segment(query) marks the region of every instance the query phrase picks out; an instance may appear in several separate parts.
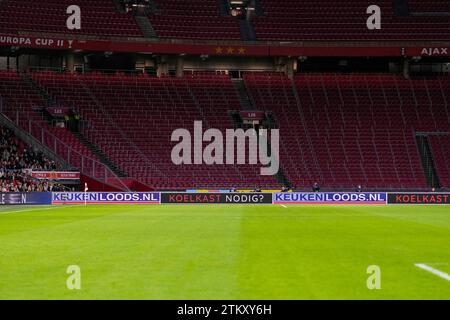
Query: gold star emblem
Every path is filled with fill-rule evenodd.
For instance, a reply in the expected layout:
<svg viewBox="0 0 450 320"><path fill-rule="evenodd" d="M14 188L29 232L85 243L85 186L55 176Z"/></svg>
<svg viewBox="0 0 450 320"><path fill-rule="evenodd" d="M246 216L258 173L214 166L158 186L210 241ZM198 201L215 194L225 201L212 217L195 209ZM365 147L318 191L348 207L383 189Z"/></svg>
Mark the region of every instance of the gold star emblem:
<svg viewBox="0 0 450 320"><path fill-rule="evenodd" d="M234 54L235 49L231 47L230 46L227 50L227 53L230 54Z"/></svg>
<svg viewBox="0 0 450 320"><path fill-rule="evenodd" d="M217 47L215 50L216 54L222 54L223 50L221 47Z"/></svg>
<svg viewBox="0 0 450 320"><path fill-rule="evenodd" d="M239 54L245 54L246 53L246 49L242 47L238 49Z"/></svg>

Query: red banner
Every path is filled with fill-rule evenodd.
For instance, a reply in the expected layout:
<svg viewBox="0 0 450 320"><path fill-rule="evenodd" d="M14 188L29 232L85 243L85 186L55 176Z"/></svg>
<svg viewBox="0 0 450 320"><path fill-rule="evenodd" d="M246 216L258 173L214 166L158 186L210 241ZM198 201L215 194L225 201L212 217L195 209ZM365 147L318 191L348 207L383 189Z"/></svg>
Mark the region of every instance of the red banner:
<svg viewBox="0 0 450 320"><path fill-rule="evenodd" d="M411 56L432 57L437 57L450 56L450 47L418 47L414 48L407 48L406 53L406 55L411 57Z"/></svg>
<svg viewBox="0 0 450 320"><path fill-rule="evenodd" d="M242 111L241 110L240 115L243 120L262 120L264 119L265 113L262 111Z"/></svg>
<svg viewBox="0 0 450 320"><path fill-rule="evenodd" d="M0 35L0 46L11 46L42 49L84 50L91 51L134 52L141 52L165 54L184 54L222 56L290 56L294 57L303 56L332 57L363 57L434 56L450 56L450 47L432 47L412 45L401 45L394 43L388 45L384 44L377 45L348 44L337 41L329 42L326 46L312 43L305 44L299 43L286 44L276 43L247 44L239 41L229 44L217 41L213 44L209 43L194 43L146 42L131 39L125 40L77 40L60 38L11 35Z"/></svg>
<svg viewBox="0 0 450 320"><path fill-rule="evenodd" d="M55 180L80 180L80 172L68 172L48 171L33 171L31 174L32 177L36 179Z"/></svg>
<svg viewBox="0 0 450 320"><path fill-rule="evenodd" d="M62 117L67 114L69 113L70 109L71 108L63 107L50 107L46 110L54 117Z"/></svg>
<svg viewBox="0 0 450 320"><path fill-rule="evenodd" d="M36 48L61 49L69 49L73 47L74 40L62 39L51 38L45 37L35 37L12 35L0 35L0 45L7 46L27 47Z"/></svg>

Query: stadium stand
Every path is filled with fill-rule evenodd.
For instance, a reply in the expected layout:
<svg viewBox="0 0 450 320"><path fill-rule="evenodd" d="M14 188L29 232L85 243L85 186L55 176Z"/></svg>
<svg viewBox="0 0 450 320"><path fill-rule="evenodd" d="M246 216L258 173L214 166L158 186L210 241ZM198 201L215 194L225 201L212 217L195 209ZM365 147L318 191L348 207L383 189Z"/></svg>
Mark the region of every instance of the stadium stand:
<svg viewBox="0 0 450 320"><path fill-rule="evenodd" d="M272 112L282 135L280 150L281 164L284 173L293 186L306 189L316 181L330 189L350 189L360 184L369 189L427 189L426 183L415 138L417 132L440 133L449 131L450 119L447 108L449 84L447 78L415 78L409 81L397 75L375 74L314 74L298 75L290 79L282 73L245 73L244 80L255 109ZM119 73L112 75L97 73L77 74L49 72L32 72L31 78L59 103L77 109L87 124L81 128L82 134L105 153L128 176L157 189L221 188L257 186L272 188L279 186L275 178L259 175L259 169L248 165L228 166L174 166L171 161L170 135L175 128L192 128L194 120L202 120L205 126L222 130L235 127L229 112L240 108L238 96L229 76L205 72L186 74L183 78L164 77L158 78L145 75L132 76ZM63 143L56 150L63 158L69 147L79 153L79 157L66 158L72 166L81 167L82 157L95 158L94 154L65 128L55 128L49 125L35 107L44 103L18 74L11 72L0 72L0 93L5 101L3 112L11 118L17 118L24 129L31 127L33 135L39 137L45 127L44 143L51 147L55 136ZM442 186L448 186L448 136L432 136L430 142Z"/></svg>
<svg viewBox="0 0 450 320"><path fill-rule="evenodd" d="M160 12L149 15L150 20L159 37L166 38L199 39L211 40L216 39L241 40L238 22L236 18L229 16L221 16L219 13L218 1L214 0L198 0L194 1L184 0L156 0Z"/></svg>
<svg viewBox="0 0 450 320"><path fill-rule="evenodd" d="M450 13L450 4L448 1L444 0L409 0L408 2L410 10L414 12L440 13L445 12Z"/></svg>
<svg viewBox="0 0 450 320"><path fill-rule="evenodd" d="M449 51L444 41L450 40L450 5L444 1L404 1L403 11L399 14L398 2L387 0L376 1L382 10L382 30L367 30L366 25L368 3L355 0L341 2L293 0L259 0L247 27L255 31L259 44L240 42L243 38L239 18L231 16L227 10L227 2L212 0L154 0L133 13L131 0L125 10L120 9L123 2L110 0L77 0L83 12L82 30L67 30L65 10L72 2L68 0L31 1L3 0L0 4L0 34L19 35L38 34L52 38L52 34L100 38L121 37L110 41L81 40L77 48L71 46L59 51L49 60L60 61L62 70L100 69L122 59L122 67L162 75L158 77L141 74L133 76L120 72L110 75L94 71L81 74L45 71L24 73L35 62L46 64L32 41L23 47L3 40L1 68L18 68L20 72L0 71L0 100L1 112L61 158L87 175L99 179L111 178L108 168L122 178L135 179L147 186L158 189L280 187L280 177L262 177L257 167L247 165L225 166L174 166L170 159L171 132L176 128L192 128L195 119L203 121L205 127L223 130L238 126L230 113L244 107L248 90L250 107L273 115L281 134L281 166L284 176L294 187L307 189L316 182L329 189L351 189L360 184L369 189L424 189L430 186L423 167L423 157L416 141L418 133L426 135L441 184L449 188L448 168L450 115L448 109L450 83L447 77L409 78L409 70L427 69L428 59L437 59L439 65L430 65L429 71L450 66L442 62ZM362 67L365 73L344 75L330 73L302 74L302 63L322 71L346 51L352 58L354 46L364 56L374 48L376 59L385 59L384 74L366 73L372 68ZM81 115L83 124L76 133L52 125L42 110L50 106L70 107ZM332 47L342 45L326 67L308 61L322 59L321 46ZM146 40L134 14L151 23L151 28L160 39ZM234 77L244 73L244 87L236 87L228 73ZM143 44L142 51L129 53L128 45ZM296 54L304 47L311 49L306 56ZM244 70L265 70L274 66L271 72L248 72ZM395 62L385 56L398 51ZM242 46L238 57L231 53ZM368 50L359 46L369 41ZM195 55L184 49L199 50ZM281 46L279 41L291 42Z"/></svg>
<svg viewBox="0 0 450 320"><path fill-rule="evenodd" d="M97 178L104 178L105 174L100 163L93 153L80 142L74 135L64 128L57 128L50 125L43 117L39 110L44 104L44 102L31 86L24 81L19 74L11 71L0 71L0 94L2 101L2 113L15 122L23 129L34 136L40 142L48 147L74 167L81 168L85 173Z"/></svg>
<svg viewBox="0 0 450 320"><path fill-rule="evenodd" d="M450 154L450 134L448 135L434 135L430 136L430 142L433 155L434 161L436 168L440 181L441 186L445 188L450 188L450 168L449 164Z"/></svg>
<svg viewBox="0 0 450 320"><path fill-rule="evenodd" d="M127 37L143 37L142 32L136 23L131 13L119 13L116 8L113 1L109 0L79 0L75 2L82 9L82 23L81 30L68 30L66 26L66 20L68 16L66 12L67 7L75 3L69 0L48 0L44 2L38 2L34 0L3 0L0 4L0 28L1 32L8 32L14 34L24 32L64 33L85 35Z"/></svg>
<svg viewBox="0 0 450 320"><path fill-rule="evenodd" d="M245 75L245 82L253 102L258 109L272 112L281 131L281 162L284 172L294 186L301 188L317 182L332 189L348 189L359 184L371 189L390 189L408 188L423 189L427 187L415 141L415 132L444 132L450 127L447 103L448 82L436 79L422 79L406 80L398 76L370 74L349 76L329 74L296 76L293 81L280 74L264 74L250 73ZM198 187L212 188L250 185L272 187L278 185L273 177L259 177L257 170L249 166L224 167L220 166L174 166L170 159L170 135L174 128L191 128L194 120L203 120L208 126L223 130L234 126L228 113L240 104L229 77L225 75L204 74L186 76L182 78L154 78L146 76L106 75L95 73L80 75L49 72L31 73L36 82L61 103L77 107L89 125L82 130L86 137L98 146L120 167L130 176L156 188L166 189ZM437 166L447 165L437 156ZM65 129L59 129L70 135Z"/></svg>
<svg viewBox="0 0 450 320"><path fill-rule="evenodd" d="M259 186L269 188L279 185L274 178L260 175L258 169L248 165L228 166L175 166L171 160L171 133L176 128L193 128L194 120L201 120L210 127L225 130L234 126L228 111L238 109L239 102L229 76L199 75L182 78L154 78L142 75L134 77L121 74L111 76L93 73L83 75L61 74L49 72L32 73L36 81L61 103L77 106L83 118L88 120L90 124L82 133L98 146L121 168L131 177L158 189L184 189L193 187L204 188Z"/></svg>
<svg viewBox="0 0 450 320"><path fill-rule="evenodd" d="M59 184L47 181L40 181L32 178L25 170L42 171L48 171L61 169L58 164L48 159L41 153L33 151L32 147L28 146L20 140L8 129L0 126L0 192L22 192L45 191L53 191L62 190L63 187Z"/></svg>
<svg viewBox="0 0 450 320"><path fill-rule="evenodd" d="M256 17L253 22L258 40L276 40L291 41L314 40L327 41L347 40L449 40L450 36L448 32L450 17L446 16L394 16L393 0L382 0L375 2L382 9L382 30L373 31L366 28L366 20L369 15L364 15L369 3L357 0L338 2L323 0L313 2L305 0L287 0L283 1L273 0L261 0L266 15ZM436 8L440 6L433 6L431 1L414 1L413 7L420 2L419 10L432 10L427 8Z"/></svg>
<svg viewBox="0 0 450 320"><path fill-rule="evenodd" d="M1 145L0 150L2 167L8 169L15 170L26 169L30 169L38 171L47 171L56 170L60 168L55 162L47 158L41 153L36 152L31 149L16 137L15 137L11 131L3 127L0 127L0 139Z"/></svg>
<svg viewBox="0 0 450 320"><path fill-rule="evenodd" d="M418 131L438 132L448 130L450 117L447 112L447 103L448 81L419 79L409 80L393 75L329 75L325 74L297 76L293 81L282 75L268 75L246 74L245 80L251 96L256 106L260 109L273 111L281 129L282 141L281 162L290 181L296 186L310 185L316 181L329 187L344 189L361 184L370 189L403 188L423 189L427 187L422 170L414 133Z"/></svg>
<svg viewBox="0 0 450 320"><path fill-rule="evenodd" d="M448 32L450 17L444 13L450 12L449 4L445 1L409 1L410 13L398 17L392 0L381 0L376 3L382 10L382 30L368 30L366 24L368 3L355 0L336 3L325 0L321 0L313 2L304 0L260 0L263 12L250 20L254 26L257 40L266 41L306 41L310 40L327 41L351 41L380 40L384 41L403 40L449 40L450 36ZM76 1L83 11L82 30L67 30L66 25L66 8L73 3L68 0L51 0L41 3L31 0L2 0L0 6L0 29L2 33L16 34L31 33L48 33L95 36L100 37L144 37L143 33L133 16L133 12L119 12L113 0L100 0L96 1L84 0ZM213 0L153 0L158 10L146 10L147 16L158 37L167 39L214 40L242 40L238 18L229 15L220 11L219 1ZM432 15L440 12L444 15Z"/></svg>

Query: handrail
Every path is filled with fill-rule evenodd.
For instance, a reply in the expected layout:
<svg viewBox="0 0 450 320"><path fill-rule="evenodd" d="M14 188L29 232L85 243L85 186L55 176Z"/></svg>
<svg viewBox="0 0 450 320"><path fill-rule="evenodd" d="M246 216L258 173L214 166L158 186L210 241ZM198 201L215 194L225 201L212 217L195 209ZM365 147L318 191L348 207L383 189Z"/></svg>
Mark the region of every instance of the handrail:
<svg viewBox="0 0 450 320"><path fill-rule="evenodd" d="M88 171L85 167L85 162L92 163L93 169L92 175L97 179L99 178L95 176L96 170L95 171L96 166L102 168L101 171L105 170L104 171L104 181L100 180L108 185L107 177L115 178L128 192L129 189L123 182L112 170L102 163L98 161L80 153L69 146L64 142L54 135L49 131L31 120L27 120L29 124L27 128L20 127L19 122L15 123L5 115L3 114L5 118L6 118L24 131L28 134L32 136L40 145L49 150L57 156L62 159L67 163L70 164L70 160L74 153L76 155L81 159L81 166L80 171L85 174L91 176L91 172ZM67 160L68 161L64 160L64 156L58 153L56 149L58 144L64 147L67 151ZM44 136L52 138L51 142L54 144L54 151L44 140ZM33 134L33 128L37 128L40 133L40 138ZM22 116L21 119L27 119L27 116Z"/></svg>
<svg viewBox="0 0 450 320"><path fill-rule="evenodd" d="M439 136L445 136L450 135L450 131L430 131L416 131L415 134L417 136L428 136L432 135Z"/></svg>
<svg viewBox="0 0 450 320"><path fill-rule="evenodd" d="M433 121L435 128L437 128L437 124L433 108L433 101L431 97L430 90L428 86L427 81L424 79L422 80L426 89L428 99L429 103L428 106L427 104L430 113L431 113L433 120Z"/></svg>
<svg viewBox="0 0 450 320"><path fill-rule="evenodd" d="M54 152L47 146L41 144L38 139L18 126L15 122L2 112L0 112L0 123L9 127L13 131L15 135L28 144L38 144L38 149L42 152L47 154L47 157L55 161L55 162L59 162L65 166L66 168L70 168L70 164L69 164L57 154Z"/></svg>
<svg viewBox="0 0 450 320"><path fill-rule="evenodd" d="M83 172L84 168L83 168L85 160L87 160L93 164L94 169L92 173L94 178L99 178L94 176L96 171L95 168L96 164L104 169L105 175L103 182L108 183L107 178L108 174L117 180L125 189L125 190L130 191L129 189L115 173L108 167L104 164L92 158L82 154L75 150L69 146L64 142L47 130L46 129L35 124L35 125L42 130L41 138L42 138L41 144L45 144L43 140L44 135L49 136L56 141L67 148L70 153L74 153L79 156L80 156L82 163L81 171ZM56 142L55 144L55 148L56 150ZM32 122L31 120L28 121Z"/></svg>
<svg viewBox="0 0 450 320"><path fill-rule="evenodd" d="M105 116L113 127L117 128L121 136L127 141L128 141L133 148L140 156L146 160L148 165L154 170L164 176L164 175L156 166L131 140L126 134L120 126L116 124L109 113L105 111L103 104L101 104L93 93L88 87L84 81L78 77L76 77L77 80L96 105L98 106L100 110Z"/></svg>
<svg viewBox="0 0 450 320"><path fill-rule="evenodd" d="M445 94L444 88L443 88L441 79L438 80L438 81L440 89L441 94L444 102L445 103L445 107L444 109L446 113L447 117L447 119L450 115L450 113L448 111L448 107L449 107L447 102L447 98Z"/></svg>

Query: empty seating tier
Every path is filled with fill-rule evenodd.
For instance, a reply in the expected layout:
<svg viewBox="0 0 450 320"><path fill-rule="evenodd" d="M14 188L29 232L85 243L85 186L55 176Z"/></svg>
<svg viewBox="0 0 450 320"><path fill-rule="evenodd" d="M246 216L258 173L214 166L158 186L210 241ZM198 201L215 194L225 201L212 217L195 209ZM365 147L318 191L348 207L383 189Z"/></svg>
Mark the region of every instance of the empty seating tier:
<svg viewBox="0 0 450 320"><path fill-rule="evenodd" d="M142 32L136 23L131 13L126 14L118 12L112 0L79 0L75 1L67 0L48 0L44 1L28 0L4 0L0 2L0 31L3 33L35 32L50 33L65 33L81 35L109 36L124 37L143 37ZM66 11L69 6L76 4L81 8L81 30L69 30L66 25L66 21L69 16Z"/></svg>
<svg viewBox="0 0 450 320"><path fill-rule="evenodd" d="M240 30L237 19L233 17L219 15L218 0L198 0L194 1L188 0L155 0L160 10L158 13L150 15L149 18L159 37L168 38L199 39L218 39L241 40Z"/></svg>
<svg viewBox="0 0 450 320"><path fill-rule="evenodd" d="M415 140L415 131L447 131L450 127L450 118L447 104L449 100L448 94L449 84L448 80L406 80L398 76L384 75L312 75L298 76L292 81L281 75L266 75L248 74L245 78L247 87L256 106L260 109L273 111L281 129L281 161L284 170L291 182L298 188L309 186L316 181L327 187L345 189L361 184L370 189L422 189L427 187Z"/></svg>
<svg viewBox="0 0 450 320"><path fill-rule="evenodd" d="M449 40L450 17L408 16L394 16L393 0L381 0L374 3L357 0L335 2L327 0L312 1L304 0L260 0L265 10L265 15L256 18L254 22L256 33L258 40L280 40L291 41L314 40L332 41L345 40L403 40L407 41L416 40ZM377 4L382 10L382 30L368 30L366 22L369 15L365 12L370 4ZM429 5L433 1L416 1L425 2Z"/></svg>
<svg viewBox="0 0 450 320"><path fill-rule="evenodd" d="M450 16L446 14L435 14L441 12L446 13L450 12L449 1L409 0L410 15L399 16L395 14L394 4L392 0L380 0L375 3L381 8L382 24L381 30L368 30L366 22L369 15L365 12L371 3L358 0L335 2L327 0L310 1L306 0L260 0L263 14L252 18L257 40L266 41L421 41L449 41ZM0 4L0 32L4 34L24 34L28 32L49 33L59 33L103 37L143 37L143 33L134 18L132 12L120 13L113 0L79 0L75 3L82 9L82 30L67 30L66 20L69 16L66 12L67 6L76 4L69 0L50 0L46 1L26 0L2 0ZM158 37L173 39L206 40L242 40L239 19L228 14L224 9L220 10L220 0L154 0L155 6L147 15Z"/></svg>
<svg viewBox="0 0 450 320"><path fill-rule="evenodd" d="M415 12L436 13L440 13L444 12L449 13L450 11L450 2L446 0L408 0L409 6L410 11Z"/></svg>
<svg viewBox="0 0 450 320"><path fill-rule="evenodd" d="M239 110L239 101L229 76L208 75L179 78L156 78L145 76L131 76L118 74L110 76L94 73L83 75L44 73L32 73L33 78L55 98L65 105L75 106L88 123L83 132L90 140L102 149L104 153L133 178L158 189L223 188L256 186L270 188L279 186L274 177L259 175L259 169L249 165L174 165L171 158L171 149L177 143L171 142L171 134L175 129L184 128L192 132L195 120L203 121L204 130L211 128L217 128L222 130L235 128L228 110Z"/></svg>

